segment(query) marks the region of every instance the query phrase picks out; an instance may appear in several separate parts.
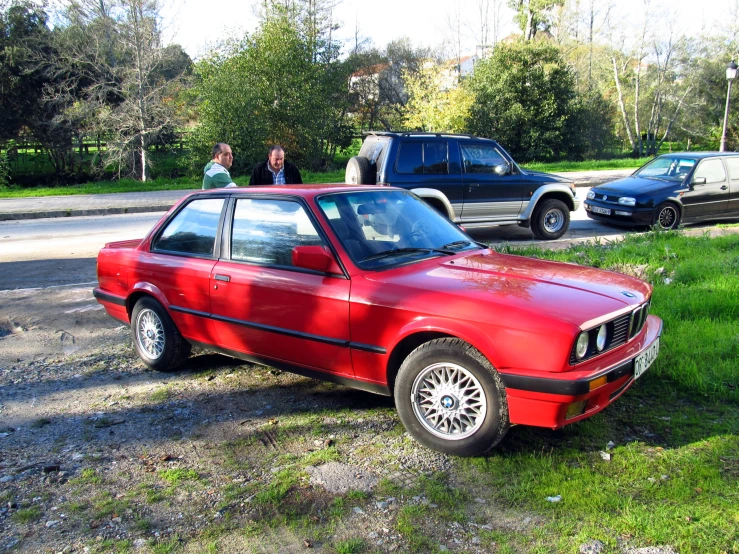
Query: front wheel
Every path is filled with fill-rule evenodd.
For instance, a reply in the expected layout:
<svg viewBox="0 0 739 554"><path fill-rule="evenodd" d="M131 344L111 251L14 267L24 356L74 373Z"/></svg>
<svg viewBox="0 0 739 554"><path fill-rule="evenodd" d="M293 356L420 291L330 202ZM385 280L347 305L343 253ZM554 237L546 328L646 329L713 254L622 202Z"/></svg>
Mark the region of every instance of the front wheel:
<svg viewBox="0 0 739 554"><path fill-rule="evenodd" d="M673 203L666 202L659 205L654 212L654 225L661 230L672 230L677 228L680 220L680 213L678 209Z"/></svg>
<svg viewBox="0 0 739 554"><path fill-rule="evenodd" d="M131 320L131 329L134 345L142 361L152 369L160 371L168 371L174 369L183 363L190 354L191 346L182 336L169 315L159 302L150 297L142 297L134 307Z"/></svg>
<svg viewBox="0 0 739 554"><path fill-rule="evenodd" d="M505 389L499 374L482 354L470 345L459 339L446 338L433 340L416 348L401 365L394 388L396 406L401 420L408 431L418 442L431 449L448 454L467 456L480 454L494 447L503 437L510 426Z"/></svg>
<svg viewBox="0 0 739 554"><path fill-rule="evenodd" d="M537 204L533 212L531 222L531 228L534 235L537 239L544 240L554 240L563 236L568 229L570 221L570 213L566 204L560 200L551 198L543 200Z"/></svg>

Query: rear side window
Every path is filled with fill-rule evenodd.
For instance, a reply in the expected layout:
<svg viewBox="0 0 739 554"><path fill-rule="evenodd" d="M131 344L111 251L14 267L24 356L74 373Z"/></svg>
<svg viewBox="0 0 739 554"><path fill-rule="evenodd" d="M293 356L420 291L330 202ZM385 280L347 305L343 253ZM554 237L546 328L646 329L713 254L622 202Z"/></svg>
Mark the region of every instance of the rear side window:
<svg viewBox="0 0 739 554"><path fill-rule="evenodd" d="M707 184L721 182L726 180L726 174L722 163L720 159L711 159L707 160L703 160L698 166L695 172L693 179L705 177Z"/></svg>
<svg viewBox="0 0 739 554"><path fill-rule="evenodd" d="M728 168L730 177L733 180L739 179L739 157L732 157L724 159Z"/></svg>
<svg viewBox="0 0 739 554"><path fill-rule="evenodd" d="M153 249L199 256L213 256L216 235L225 199L221 198L195 200L186 205L167 225L153 245Z"/></svg>
<svg viewBox="0 0 739 554"><path fill-rule="evenodd" d="M399 148L396 169L397 173L402 174L448 174L448 145L446 141L436 141L434 142L402 142Z"/></svg>

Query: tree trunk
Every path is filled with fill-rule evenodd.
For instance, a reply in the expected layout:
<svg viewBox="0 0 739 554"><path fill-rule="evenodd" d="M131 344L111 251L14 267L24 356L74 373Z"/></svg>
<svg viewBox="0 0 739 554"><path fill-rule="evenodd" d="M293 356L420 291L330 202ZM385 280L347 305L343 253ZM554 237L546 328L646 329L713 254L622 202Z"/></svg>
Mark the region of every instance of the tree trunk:
<svg viewBox="0 0 739 554"><path fill-rule="evenodd" d="M617 63L615 57L612 57L614 76L618 94L618 103L629 142L633 151L635 150L636 146L625 107L618 69Z"/></svg>

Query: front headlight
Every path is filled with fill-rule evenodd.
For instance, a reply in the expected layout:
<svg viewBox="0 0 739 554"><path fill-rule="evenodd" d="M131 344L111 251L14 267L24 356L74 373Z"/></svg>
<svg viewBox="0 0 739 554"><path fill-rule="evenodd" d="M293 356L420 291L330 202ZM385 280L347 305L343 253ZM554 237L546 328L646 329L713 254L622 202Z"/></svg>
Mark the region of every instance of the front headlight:
<svg viewBox="0 0 739 554"><path fill-rule="evenodd" d="M606 344L607 336L607 329L605 324L599 328L598 333L596 339L596 349L600 352L603 350Z"/></svg>
<svg viewBox="0 0 739 554"><path fill-rule="evenodd" d="M631 197L621 197L618 202L620 205L629 206L635 206L636 201L635 198Z"/></svg>
<svg viewBox="0 0 739 554"><path fill-rule="evenodd" d="M594 199L595 197L595 193L592 189L588 191L587 195L587 199Z"/></svg>
<svg viewBox="0 0 739 554"><path fill-rule="evenodd" d="M584 358L587 353L588 349L589 341L589 332L581 332L577 339L576 348L576 355L578 359Z"/></svg>

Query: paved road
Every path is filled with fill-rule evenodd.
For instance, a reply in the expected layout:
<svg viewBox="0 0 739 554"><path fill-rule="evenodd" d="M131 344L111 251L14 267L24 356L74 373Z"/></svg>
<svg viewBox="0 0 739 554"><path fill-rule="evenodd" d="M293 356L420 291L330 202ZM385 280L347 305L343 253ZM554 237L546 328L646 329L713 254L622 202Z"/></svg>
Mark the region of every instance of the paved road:
<svg viewBox="0 0 739 554"><path fill-rule="evenodd" d="M90 283L96 280L95 258L101 247L107 242L143 237L160 218L164 212L134 213L115 215L0 221L0 290L55 286L77 283ZM607 227L589 219L582 207L573 214L569 232L559 242L565 243L575 239L595 237L614 238L621 234L621 230ZM504 243L518 244L535 242L530 230L513 225L469 231L474 238L495 244ZM578 197L584 200L588 188L579 188Z"/></svg>

